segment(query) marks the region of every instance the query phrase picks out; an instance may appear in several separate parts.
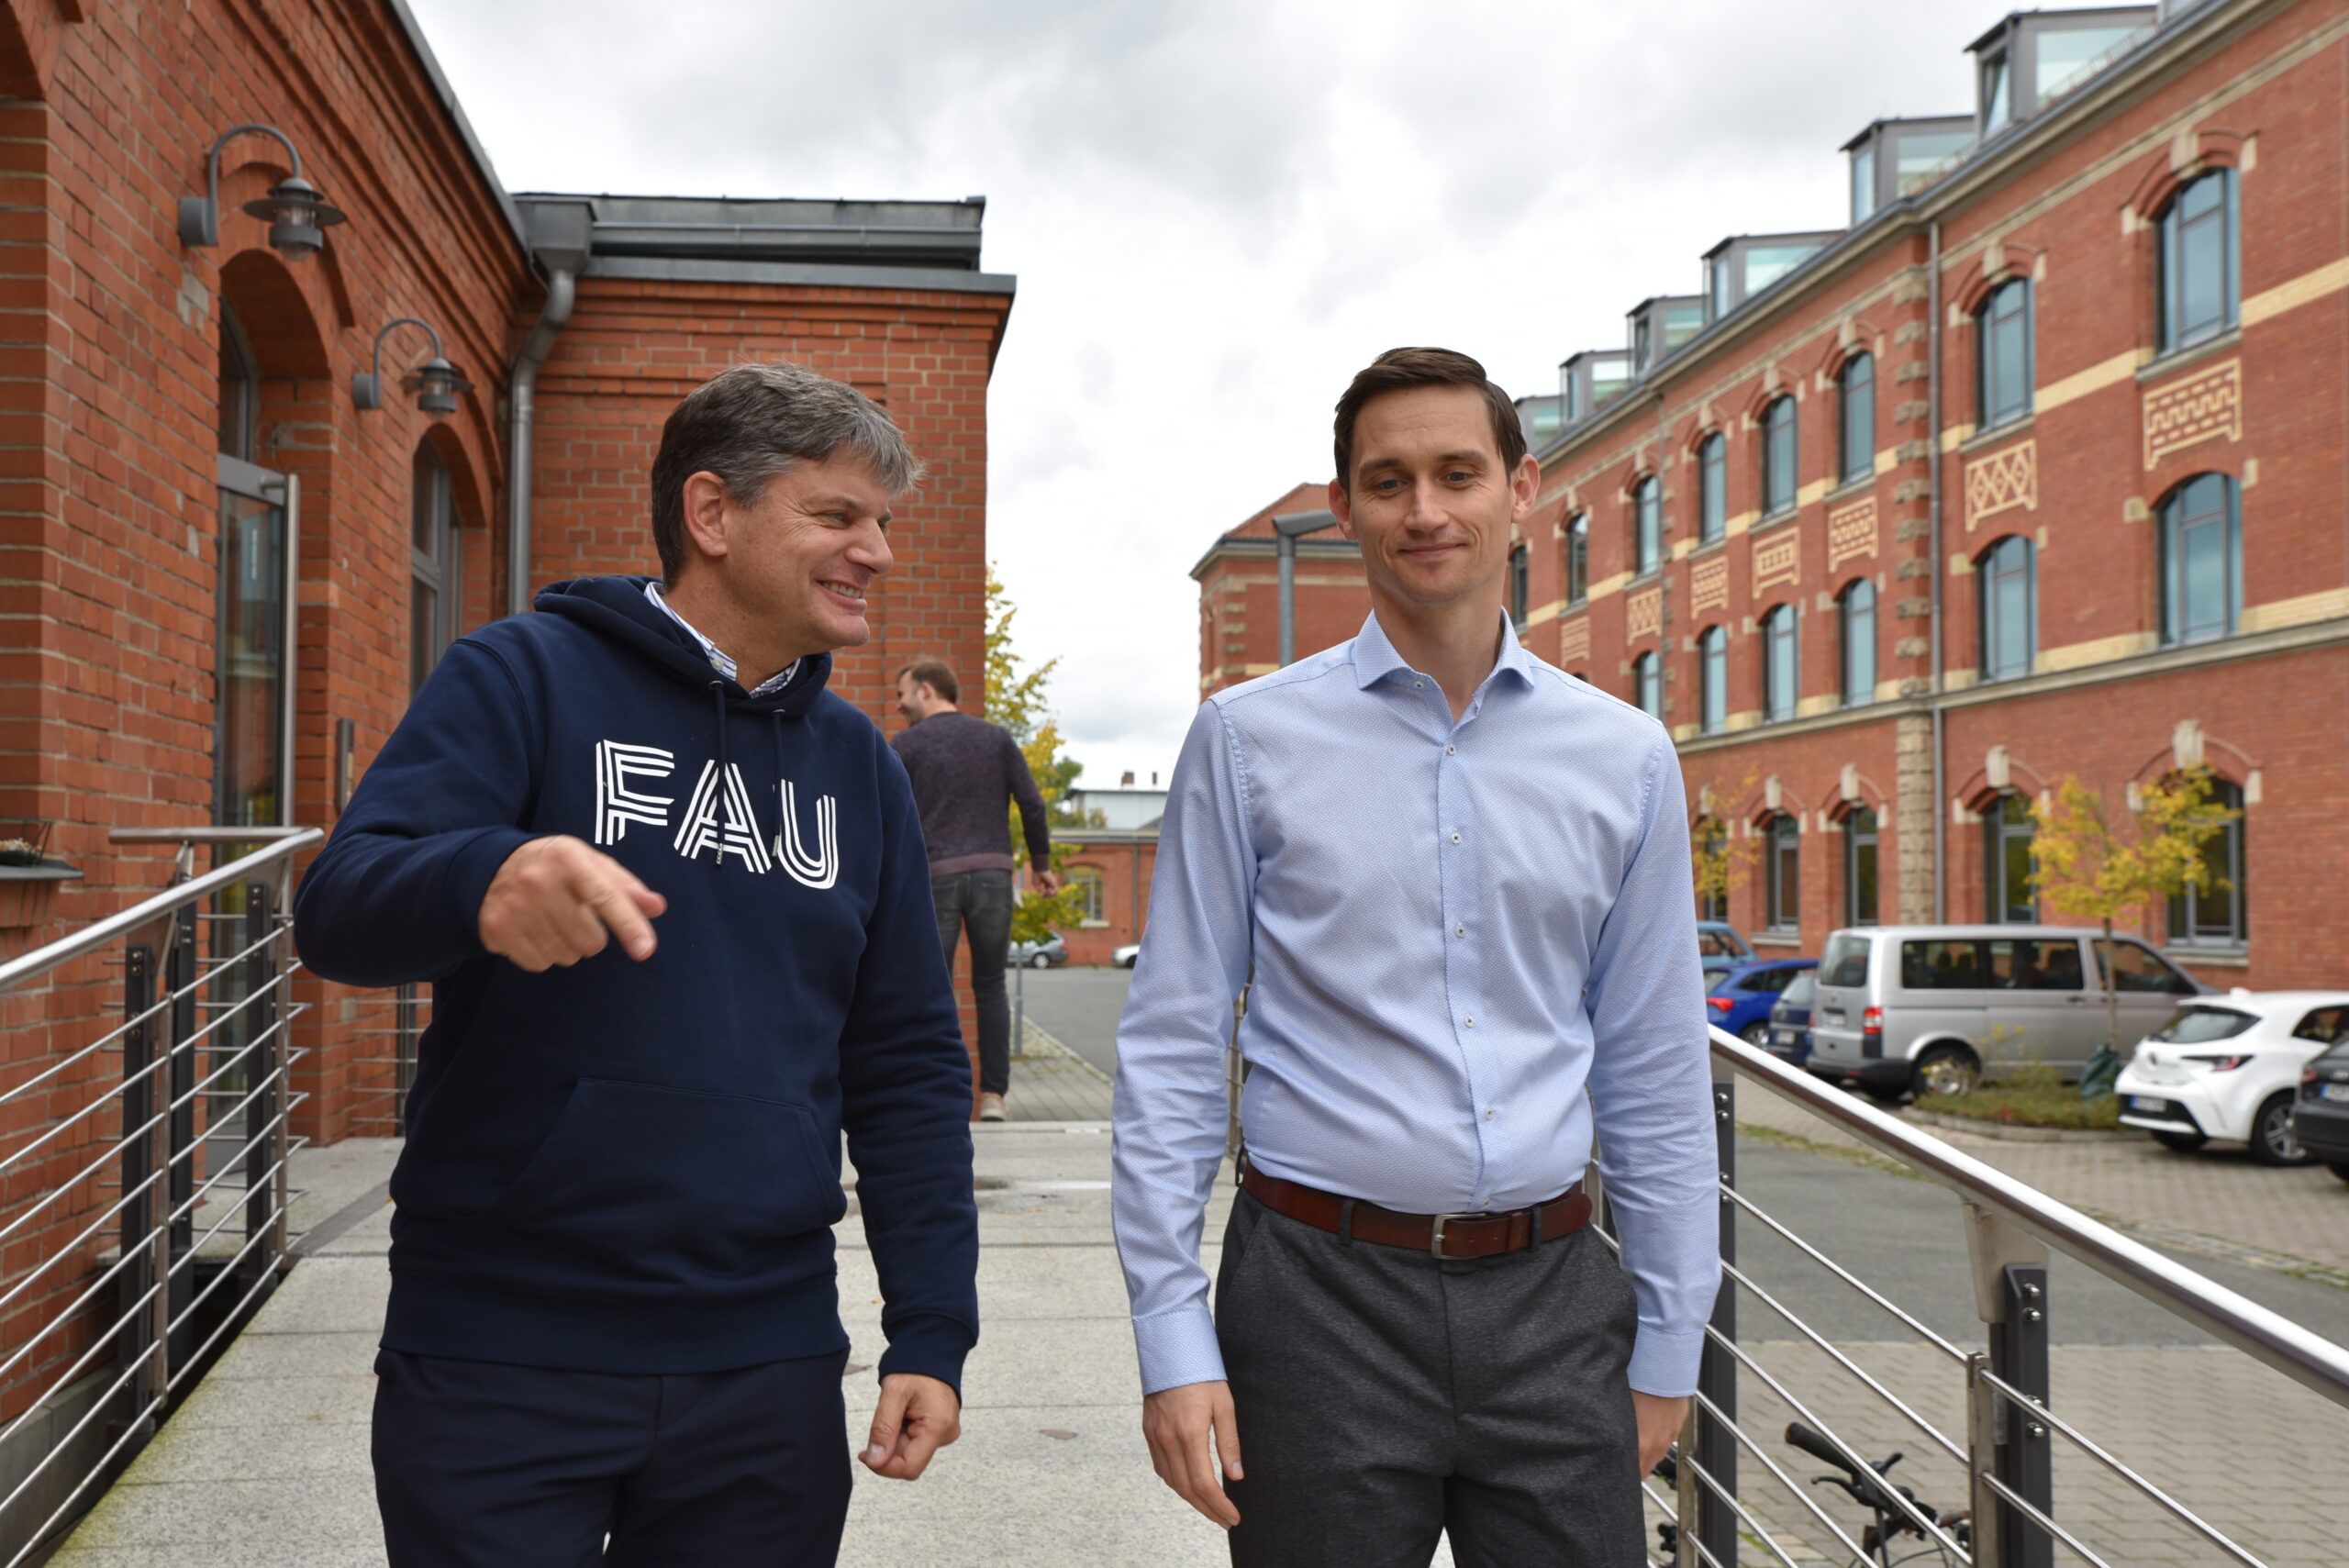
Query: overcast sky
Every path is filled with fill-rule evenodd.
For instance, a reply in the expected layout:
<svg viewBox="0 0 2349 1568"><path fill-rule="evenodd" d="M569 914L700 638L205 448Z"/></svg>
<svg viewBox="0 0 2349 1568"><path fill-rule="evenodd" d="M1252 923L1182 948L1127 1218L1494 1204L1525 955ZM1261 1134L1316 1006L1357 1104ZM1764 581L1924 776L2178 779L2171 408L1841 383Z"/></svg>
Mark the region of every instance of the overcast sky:
<svg viewBox="0 0 2349 1568"><path fill-rule="evenodd" d="M1197 698L1197 587L1186 573L1214 537L1299 482L1328 478L1330 406L1353 371L1385 347L1433 342L1475 353L1514 395L1551 392L1568 352L1622 343L1625 310L1649 295L1697 292L1699 255L1726 234L1842 227L1847 205L1841 144L1877 117L1971 111L1966 45L2009 8L1990 0L1554 0L1551 5L1293 0L409 0L508 188L705 195L989 199L983 264L1019 276L1019 295L991 391L990 550L1019 606L1022 651L1062 660L1052 695L1090 784L1168 767Z"/></svg>

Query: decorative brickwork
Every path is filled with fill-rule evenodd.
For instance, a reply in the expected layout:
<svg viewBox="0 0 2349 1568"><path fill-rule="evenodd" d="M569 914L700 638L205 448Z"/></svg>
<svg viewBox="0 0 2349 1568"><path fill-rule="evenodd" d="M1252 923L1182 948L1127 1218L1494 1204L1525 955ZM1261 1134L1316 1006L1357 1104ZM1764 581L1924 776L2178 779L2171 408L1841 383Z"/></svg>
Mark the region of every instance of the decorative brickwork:
<svg viewBox="0 0 2349 1568"><path fill-rule="evenodd" d="M2039 498L2037 445L2035 438L1970 461L1965 467L1965 493L1966 529L1969 533L1988 518L2017 508L2036 512Z"/></svg>
<svg viewBox="0 0 2349 1568"><path fill-rule="evenodd" d="M1793 584L1800 580L1800 533L1796 528L1788 528L1754 545L1753 559L1753 594L1758 601L1768 589L1780 584Z"/></svg>
<svg viewBox="0 0 2349 1568"><path fill-rule="evenodd" d="M1847 561L1877 554L1877 512L1875 499L1870 496L1829 514L1827 570L1831 576Z"/></svg>
<svg viewBox="0 0 2349 1568"><path fill-rule="evenodd" d="M1712 555L1696 563L1690 573L1690 613L1700 616L1709 610L1725 606L1729 603L1730 592L1729 557L1725 552Z"/></svg>
<svg viewBox="0 0 2349 1568"><path fill-rule="evenodd" d="M1631 595L1627 599L1625 636L1627 639L1635 641L1656 634L1662 627L1662 593L1660 584Z"/></svg>
<svg viewBox="0 0 2349 1568"><path fill-rule="evenodd" d="M2239 442L2243 434L2243 391L2242 362L2239 358L2230 360L2205 372L2148 392L2143 402L2144 467L2150 471L2167 454L2215 438Z"/></svg>
<svg viewBox="0 0 2349 1568"><path fill-rule="evenodd" d="M1562 623L1560 630L1558 662L1562 667L1571 669L1589 659L1591 648L1589 620L1587 615L1578 615Z"/></svg>

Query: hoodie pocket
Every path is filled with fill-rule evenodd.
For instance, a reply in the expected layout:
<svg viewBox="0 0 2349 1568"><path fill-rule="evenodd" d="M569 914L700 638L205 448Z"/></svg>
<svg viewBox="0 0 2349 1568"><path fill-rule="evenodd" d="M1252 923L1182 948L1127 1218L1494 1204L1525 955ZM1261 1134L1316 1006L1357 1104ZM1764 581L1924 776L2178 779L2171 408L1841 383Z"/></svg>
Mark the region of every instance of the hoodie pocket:
<svg viewBox="0 0 2349 1568"><path fill-rule="evenodd" d="M584 1266L585 1273L616 1283L707 1284L718 1278L754 1274L778 1261L773 1244L829 1226L845 1213L845 1198L808 1109L798 1105L599 1079L579 1080L556 1125L513 1184L476 1218L480 1223L521 1233Z"/></svg>

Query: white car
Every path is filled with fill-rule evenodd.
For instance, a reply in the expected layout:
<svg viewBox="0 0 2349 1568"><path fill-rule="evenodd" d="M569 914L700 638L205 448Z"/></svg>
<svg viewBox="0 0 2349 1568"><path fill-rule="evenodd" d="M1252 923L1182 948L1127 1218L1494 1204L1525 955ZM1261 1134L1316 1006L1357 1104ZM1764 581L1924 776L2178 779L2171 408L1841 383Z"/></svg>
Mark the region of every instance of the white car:
<svg viewBox="0 0 2349 1568"><path fill-rule="evenodd" d="M1113 951L1112 962L1116 967L1130 969L1134 967L1141 950L1140 943L1119 946Z"/></svg>
<svg viewBox="0 0 2349 1568"><path fill-rule="evenodd" d="M2213 1138L2244 1141L2255 1162L2270 1165L2304 1164L2310 1159L2291 1133L2291 1111L2303 1065L2349 1034L2349 992L2254 992L2239 989L2186 1001L2170 1021L2141 1042L2115 1083L2122 1124L2148 1129L2162 1145L2181 1151L2195 1150Z"/></svg>

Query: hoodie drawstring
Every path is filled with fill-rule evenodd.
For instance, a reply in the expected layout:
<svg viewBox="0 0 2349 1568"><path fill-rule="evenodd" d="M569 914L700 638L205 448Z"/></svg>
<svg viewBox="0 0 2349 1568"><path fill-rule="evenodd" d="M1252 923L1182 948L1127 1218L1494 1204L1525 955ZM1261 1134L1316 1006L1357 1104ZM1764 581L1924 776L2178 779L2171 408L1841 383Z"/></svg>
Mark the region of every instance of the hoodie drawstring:
<svg viewBox="0 0 2349 1568"><path fill-rule="evenodd" d="M708 685L713 695L717 728L717 762L718 789L722 792L728 788L731 774L727 739L728 717L724 682L712 680ZM722 869L725 858L722 852L717 857L716 864Z"/></svg>

